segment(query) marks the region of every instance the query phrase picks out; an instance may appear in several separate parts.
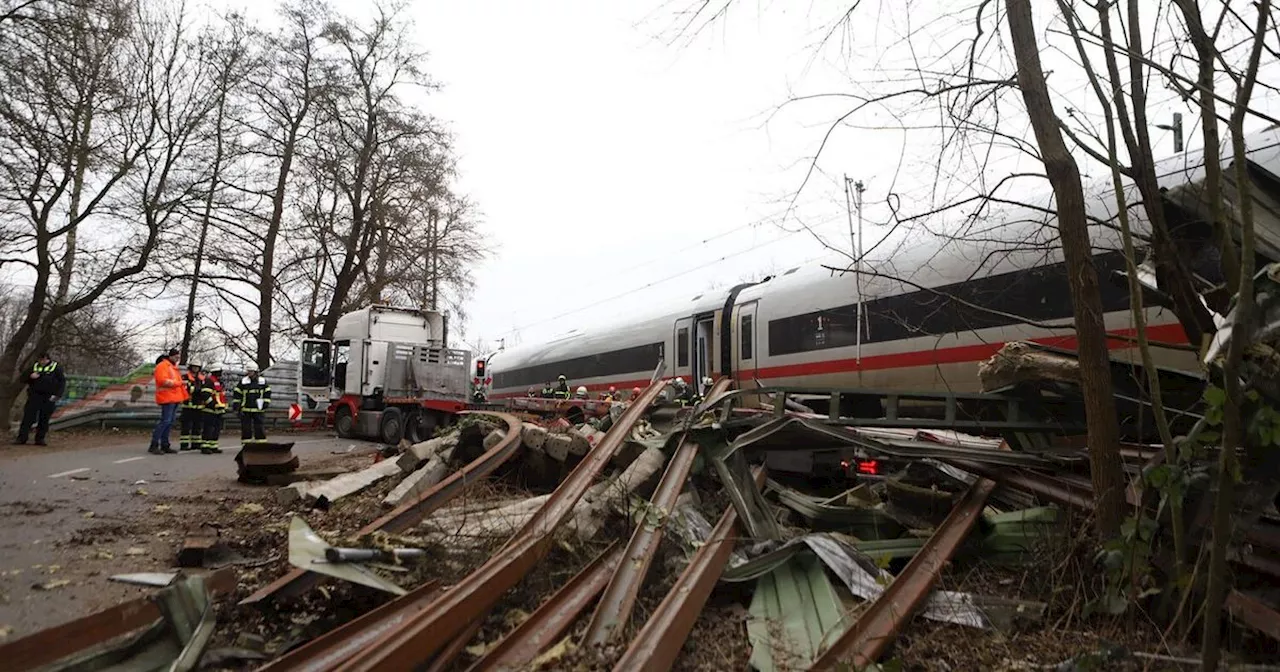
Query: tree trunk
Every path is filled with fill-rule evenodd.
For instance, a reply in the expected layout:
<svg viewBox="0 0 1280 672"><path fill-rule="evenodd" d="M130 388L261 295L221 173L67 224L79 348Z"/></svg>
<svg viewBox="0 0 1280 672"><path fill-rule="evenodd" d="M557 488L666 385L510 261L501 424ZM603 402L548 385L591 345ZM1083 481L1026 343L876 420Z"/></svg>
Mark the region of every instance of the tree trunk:
<svg viewBox="0 0 1280 672"><path fill-rule="evenodd" d="M1063 141L1042 70L1029 0L1006 0L1009 29L1017 66L1018 82L1055 197L1059 230L1075 319L1082 390L1085 401L1097 530L1102 539L1118 535L1124 511L1124 481L1118 449L1119 435L1111 384L1108 351L1097 274L1092 261L1082 185L1078 167Z"/></svg>
<svg viewBox="0 0 1280 672"><path fill-rule="evenodd" d="M219 91L219 97L214 128L215 138L215 153L211 176L210 187L206 195L195 256L191 284L188 296L182 340L180 350L185 361L187 357L194 330L196 298L199 285L213 204L220 180L224 153L223 124L225 117L226 89Z"/></svg>
<svg viewBox="0 0 1280 672"><path fill-rule="evenodd" d="M1200 89L1198 96L1204 145L1205 179L1205 199L1209 205L1211 224L1218 239L1222 270L1228 287L1238 287L1240 280L1239 258L1229 225L1221 218L1221 186L1222 172L1216 103L1214 95L1214 60L1217 54L1213 41L1204 28L1197 0L1175 0L1175 4L1179 7L1199 61L1198 82Z"/></svg>
<svg viewBox="0 0 1280 672"><path fill-rule="evenodd" d="M255 357L257 365L263 370L271 365L271 340L273 325L273 302L275 286L274 269L275 249L281 227L288 180L291 170L302 120L307 112L303 111L289 128L278 173L276 188L272 200L272 212L264 238L260 274L258 283L259 295L258 311L259 315Z"/></svg>
<svg viewBox="0 0 1280 672"><path fill-rule="evenodd" d="M1236 450L1245 445L1246 431L1242 410L1244 391L1240 377L1240 366L1252 327L1254 302L1255 243L1252 197L1239 198L1241 229L1241 252L1236 309L1223 372L1225 393L1223 412L1223 442L1218 466L1217 489L1213 518L1213 530L1202 642L1202 670L1216 670L1220 656L1220 618L1229 582L1226 565L1228 546L1232 532L1233 489L1236 485ZM1244 120L1257 76L1270 10L1270 0L1259 0L1258 5L1258 21L1246 74L1239 89L1229 124L1233 148L1233 159L1237 183L1247 196L1248 183Z"/></svg>

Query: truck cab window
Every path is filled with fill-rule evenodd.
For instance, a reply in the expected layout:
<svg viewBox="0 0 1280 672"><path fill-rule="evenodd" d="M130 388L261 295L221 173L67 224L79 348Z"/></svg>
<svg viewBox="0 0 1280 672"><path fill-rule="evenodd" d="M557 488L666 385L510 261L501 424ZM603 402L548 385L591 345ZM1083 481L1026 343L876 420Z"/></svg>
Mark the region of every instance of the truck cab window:
<svg viewBox="0 0 1280 672"><path fill-rule="evenodd" d="M335 342L334 362L334 371L333 386L340 391L345 390L347 367L349 358L350 344L350 340L344 340Z"/></svg>
<svg viewBox="0 0 1280 672"><path fill-rule="evenodd" d="M302 362L301 382L304 387L328 387L330 383L330 359L332 344L322 341L305 341L302 346L301 358Z"/></svg>

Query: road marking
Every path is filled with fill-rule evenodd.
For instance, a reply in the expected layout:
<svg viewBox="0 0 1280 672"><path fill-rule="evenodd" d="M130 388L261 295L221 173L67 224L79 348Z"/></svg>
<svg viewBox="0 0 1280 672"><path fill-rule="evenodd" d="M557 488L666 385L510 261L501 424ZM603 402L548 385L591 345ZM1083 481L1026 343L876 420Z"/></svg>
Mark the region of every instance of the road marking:
<svg viewBox="0 0 1280 672"><path fill-rule="evenodd" d="M134 456L136 457L127 458L119 460L114 461L115 464L121 464L139 460L145 459L145 456Z"/></svg>
<svg viewBox="0 0 1280 672"><path fill-rule="evenodd" d="M92 470L89 468L80 468L57 473L48 476L48 478L56 478L84 472Z"/></svg>

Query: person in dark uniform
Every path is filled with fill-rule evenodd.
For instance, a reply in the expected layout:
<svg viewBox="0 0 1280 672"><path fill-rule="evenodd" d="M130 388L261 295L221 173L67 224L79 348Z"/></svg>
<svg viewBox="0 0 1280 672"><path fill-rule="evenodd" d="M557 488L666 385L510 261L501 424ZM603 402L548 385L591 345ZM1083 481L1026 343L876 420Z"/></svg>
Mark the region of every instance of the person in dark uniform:
<svg viewBox="0 0 1280 672"><path fill-rule="evenodd" d="M200 404L203 417L200 448L202 454L215 454L224 452L217 446L227 405L225 390L221 380L223 369L222 364L215 364L205 375L200 391Z"/></svg>
<svg viewBox="0 0 1280 672"><path fill-rule="evenodd" d="M271 389L265 378L260 375L256 365L251 365L235 390L233 396L233 409L239 413L241 425L242 447L266 442L265 427L263 418L265 411L269 408L271 399Z"/></svg>
<svg viewBox="0 0 1280 672"><path fill-rule="evenodd" d="M36 425L35 445L47 445L46 438L50 419L59 399L65 395L66 381L62 367L51 359L47 352L41 353L27 378L27 399L15 444L26 444L32 424Z"/></svg>
<svg viewBox="0 0 1280 672"><path fill-rule="evenodd" d="M553 396L562 399L569 399L572 393L567 382L566 376L562 374L558 378L557 384L553 391Z"/></svg>
<svg viewBox="0 0 1280 672"><path fill-rule="evenodd" d="M179 420L180 424L180 451L196 450L200 447L203 418L202 407L199 400L200 390L204 380L200 365L188 362L188 372L183 375L182 380L187 392L187 399L182 403Z"/></svg>

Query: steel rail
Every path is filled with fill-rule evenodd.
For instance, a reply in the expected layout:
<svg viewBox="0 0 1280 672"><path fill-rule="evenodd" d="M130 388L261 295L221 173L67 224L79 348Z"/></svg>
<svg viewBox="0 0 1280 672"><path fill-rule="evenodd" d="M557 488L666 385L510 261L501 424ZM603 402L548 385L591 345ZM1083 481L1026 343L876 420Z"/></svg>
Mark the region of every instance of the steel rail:
<svg viewBox="0 0 1280 672"><path fill-rule="evenodd" d="M384 604L310 641L259 669L259 672L274 672L280 670L324 670L350 655L393 628L399 626L413 613L426 608L443 590L438 581L431 580L400 598Z"/></svg>
<svg viewBox="0 0 1280 672"><path fill-rule="evenodd" d="M582 640L582 646L603 645L626 625L655 554L661 542L666 523L689 474L699 448L697 444L682 437L680 445L670 462L651 500L651 504L636 527L626 549L625 560L617 568L595 609Z"/></svg>
<svg viewBox="0 0 1280 672"><path fill-rule="evenodd" d="M561 484L529 522L486 562L446 592L427 609L415 615L409 622L380 638L333 669L349 672L357 670L408 670L428 661L476 620L483 618L507 590L517 584L550 549L554 542L552 534L571 513L575 506L626 438L635 423L656 399L667 382L659 381L649 386Z"/></svg>
<svg viewBox="0 0 1280 672"><path fill-rule="evenodd" d="M469 668L468 672L524 669L569 628L581 612L604 588L624 555L624 548L616 541L545 602L528 618L487 652Z"/></svg>
<svg viewBox="0 0 1280 672"><path fill-rule="evenodd" d="M615 672L622 670L646 670L661 671L670 670L725 567L734 548L738 526L738 516L734 506L728 506L710 535L614 667ZM754 473L755 485L760 488L765 480L765 470L759 466Z"/></svg>
<svg viewBox="0 0 1280 672"><path fill-rule="evenodd" d="M1086 511L1092 511L1094 506L1090 490L1072 488L1055 479L1020 470L1000 469L981 463L955 458L938 458L942 461L978 476L998 482L1002 485L1024 491L1044 498L1052 502Z"/></svg>
<svg viewBox="0 0 1280 672"><path fill-rule="evenodd" d="M856 622L813 663L811 670L835 669L839 661L848 660L854 669L862 669L874 663L897 635L931 591L943 568L967 536L979 518L986 501L997 484L991 480L979 477L970 487L942 524L892 583Z"/></svg>
<svg viewBox="0 0 1280 672"><path fill-rule="evenodd" d="M1227 597L1224 606L1231 616L1243 623L1276 640L1280 640L1280 613L1265 603L1256 598L1236 590L1232 590Z"/></svg>
<svg viewBox="0 0 1280 672"><path fill-rule="evenodd" d="M503 440L472 462L447 477L411 501L406 502L362 528L354 535L358 537L378 532L401 533L411 528L431 513L453 499L473 483L491 473L518 453L523 423L512 414L472 411L464 411L465 414L491 415L502 419L507 425L506 435ZM299 568L293 568L284 575L242 600L239 604L244 606L283 596L297 596L312 588L320 582L322 575Z"/></svg>

